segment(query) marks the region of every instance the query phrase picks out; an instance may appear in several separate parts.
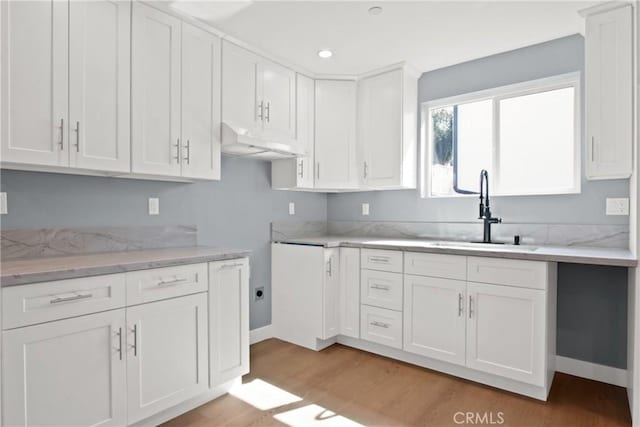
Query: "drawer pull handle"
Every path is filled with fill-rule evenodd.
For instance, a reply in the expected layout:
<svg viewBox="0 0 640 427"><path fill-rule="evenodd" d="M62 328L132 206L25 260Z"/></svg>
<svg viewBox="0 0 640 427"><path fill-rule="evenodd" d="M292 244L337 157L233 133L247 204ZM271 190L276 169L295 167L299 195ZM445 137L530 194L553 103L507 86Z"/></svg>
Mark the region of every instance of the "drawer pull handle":
<svg viewBox="0 0 640 427"><path fill-rule="evenodd" d="M375 256L368 259L373 262L381 262L388 263L390 258L389 257L385 257Z"/></svg>
<svg viewBox="0 0 640 427"><path fill-rule="evenodd" d="M160 282L158 282L157 286L166 286L175 285L180 283L185 282L189 279L185 278L181 278L175 277L174 279L165 281L163 278Z"/></svg>
<svg viewBox="0 0 640 427"><path fill-rule="evenodd" d="M372 285L371 288L374 289L388 291L390 290L389 286L377 285Z"/></svg>
<svg viewBox="0 0 640 427"><path fill-rule="evenodd" d="M51 300L50 299L50 304L55 304L59 303L75 301L85 299L91 298L94 296L90 293L86 293L88 294L78 294L73 296L65 297L58 297Z"/></svg>
<svg viewBox="0 0 640 427"><path fill-rule="evenodd" d="M235 263L233 264L225 264L220 267L220 269L229 269L238 267L242 267L244 265L241 263Z"/></svg>
<svg viewBox="0 0 640 427"><path fill-rule="evenodd" d="M387 323L380 322L376 321L374 321L370 323L370 325L384 328L388 328L391 326Z"/></svg>

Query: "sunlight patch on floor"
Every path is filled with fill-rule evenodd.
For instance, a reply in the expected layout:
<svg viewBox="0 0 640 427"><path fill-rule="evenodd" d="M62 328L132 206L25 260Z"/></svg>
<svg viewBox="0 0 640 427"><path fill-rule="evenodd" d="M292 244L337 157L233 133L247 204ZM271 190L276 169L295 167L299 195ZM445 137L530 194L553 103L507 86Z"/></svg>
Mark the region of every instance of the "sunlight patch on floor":
<svg viewBox="0 0 640 427"><path fill-rule="evenodd" d="M315 404L311 404L306 406L284 412L274 415L275 419L290 426L319 426L326 427L330 426L351 427L364 427L360 424Z"/></svg>
<svg viewBox="0 0 640 427"><path fill-rule="evenodd" d="M299 402L303 399L271 384L259 379L256 379L248 383L236 385L228 392L233 396L251 405L260 410L268 410L293 403Z"/></svg>

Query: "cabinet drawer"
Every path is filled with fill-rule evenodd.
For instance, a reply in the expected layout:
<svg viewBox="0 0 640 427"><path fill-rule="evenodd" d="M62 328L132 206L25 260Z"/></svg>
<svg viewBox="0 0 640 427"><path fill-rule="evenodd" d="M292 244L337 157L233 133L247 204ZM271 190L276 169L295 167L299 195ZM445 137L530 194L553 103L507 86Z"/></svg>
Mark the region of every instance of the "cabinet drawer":
<svg viewBox="0 0 640 427"><path fill-rule="evenodd" d="M404 272L408 274L443 278L459 280L466 280L467 274L467 260L465 256L424 253L406 252L404 258Z"/></svg>
<svg viewBox="0 0 640 427"><path fill-rule="evenodd" d="M32 284L28 285L7 287L2 289L2 303L3 329L8 329L66 318L123 307L125 303L125 274L115 274Z"/></svg>
<svg viewBox="0 0 640 427"><path fill-rule="evenodd" d="M403 265L402 266L403 254L401 251L366 249L365 249L361 249L361 268L366 269L378 270L391 272L402 273Z"/></svg>
<svg viewBox="0 0 640 427"><path fill-rule="evenodd" d="M126 273L126 281L127 305L132 305L206 291L208 287L208 271L206 263L188 265L155 269L137 271Z"/></svg>
<svg viewBox="0 0 640 427"><path fill-rule="evenodd" d="M548 285L548 273L549 263L536 261L530 261L477 257L468 257L467 280L471 282L477 282L527 288L546 290Z"/></svg>
<svg viewBox="0 0 640 427"><path fill-rule="evenodd" d="M402 348L402 312L363 305L361 307L361 338L370 341L396 348Z"/></svg>
<svg viewBox="0 0 640 427"><path fill-rule="evenodd" d="M378 307L401 311L403 300L403 278L402 274L363 269L361 272L361 303Z"/></svg>

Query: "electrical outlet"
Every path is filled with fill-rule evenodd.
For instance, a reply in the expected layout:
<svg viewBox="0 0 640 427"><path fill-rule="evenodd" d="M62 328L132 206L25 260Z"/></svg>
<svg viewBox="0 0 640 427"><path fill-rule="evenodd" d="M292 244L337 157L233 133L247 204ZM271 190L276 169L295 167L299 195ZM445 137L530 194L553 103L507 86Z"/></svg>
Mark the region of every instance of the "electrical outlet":
<svg viewBox="0 0 640 427"><path fill-rule="evenodd" d="M289 215L295 215L295 203L290 201L288 209L289 211Z"/></svg>
<svg viewBox="0 0 640 427"><path fill-rule="evenodd" d="M0 214L7 214L8 212L7 197L7 193L5 192L0 192Z"/></svg>
<svg viewBox="0 0 640 427"><path fill-rule="evenodd" d="M364 216L368 216L369 214L369 203L362 203L362 215Z"/></svg>
<svg viewBox="0 0 640 427"><path fill-rule="evenodd" d="M257 287L255 290L255 301L263 300L264 298L264 287Z"/></svg>
<svg viewBox="0 0 640 427"><path fill-rule="evenodd" d="M606 215L618 215L625 216L629 215L629 198L606 198Z"/></svg>
<svg viewBox="0 0 640 427"><path fill-rule="evenodd" d="M148 214L151 215L159 215L159 199L157 198L149 198L148 201Z"/></svg>

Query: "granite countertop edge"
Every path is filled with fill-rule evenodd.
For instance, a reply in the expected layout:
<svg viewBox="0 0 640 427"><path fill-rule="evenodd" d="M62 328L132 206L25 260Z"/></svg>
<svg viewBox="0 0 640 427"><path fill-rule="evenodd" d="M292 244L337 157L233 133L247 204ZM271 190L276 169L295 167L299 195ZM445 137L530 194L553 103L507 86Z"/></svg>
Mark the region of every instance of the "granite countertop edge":
<svg viewBox="0 0 640 427"><path fill-rule="evenodd" d="M421 241L432 241L425 239L410 239L337 236L322 236L318 237L273 239L273 243L295 244L317 246L329 248L344 247L391 250L398 250L410 252L417 252L471 256L480 256L513 259L558 262L613 266L626 267L634 267L638 266L638 261L628 249L572 246L553 246L535 245L535 251L523 248L520 252L516 249L502 250L494 250L483 248L463 248L435 246L419 246Z"/></svg>
<svg viewBox="0 0 640 427"><path fill-rule="evenodd" d="M241 258L251 255L251 250L214 247L198 246L194 247L98 253L93 254L60 256L40 258L5 260L1 262L0 281L0 288L43 282L101 275L122 273L132 271L225 260Z"/></svg>

